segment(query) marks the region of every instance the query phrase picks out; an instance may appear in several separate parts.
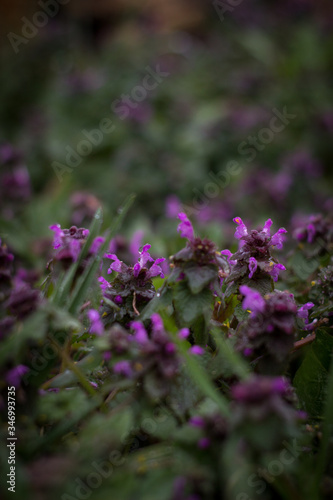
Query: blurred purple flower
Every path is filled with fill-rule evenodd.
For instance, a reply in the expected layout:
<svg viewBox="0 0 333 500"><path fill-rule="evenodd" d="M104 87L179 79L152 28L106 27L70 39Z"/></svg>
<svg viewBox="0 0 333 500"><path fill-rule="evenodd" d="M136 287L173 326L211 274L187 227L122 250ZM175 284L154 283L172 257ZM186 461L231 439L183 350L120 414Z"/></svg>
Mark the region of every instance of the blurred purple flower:
<svg viewBox="0 0 333 500"><path fill-rule="evenodd" d="M255 316L258 313L263 312L265 305L265 301L258 291L252 289L245 285L241 285L239 288L240 292L245 296L245 298L242 305L243 309L251 311L251 316Z"/></svg>
<svg viewBox="0 0 333 500"><path fill-rule="evenodd" d="M90 333L98 335L103 335L104 331L104 327L99 315L98 311L95 310L95 309L91 309L87 311L87 315L91 323L90 329Z"/></svg>
<svg viewBox="0 0 333 500"><path fill-rule="evenodd" d="M124 360L117 362L113 367L113 372L122 375L129 378L132 376L133 372L130 362L125 360Z"/></svg>
<svg viewBox="0 0 333 500"><path fill-rule="evenodd" d="M191 242L195 241L194 240L194 232L193 227L186 214L182 212L178 214L178 218L182 221L181 222L178 226L177 231L180 233L181 237L186 238Z"/></svg>
<svg viewBox="0 0 333 500"><path fill-rule="evenodd" d="M308 318L309 314L309 310L314 307L314 303L311 302L307 302L307 303L303 305L298 309L297 316L303 319L306 325L307 325L309 321Z"/></svg>
<svg viewBox="0 0 333 500"><path fill-rule="evenodd" d="M99 236L94 239L90 249L90 254L96 254L98 253L100 248L105 241L105 238L101 236Z"/></svg>
<svg viewBox="0 0 333 500"><path fill-rule="evenodd" d="M169 218L175 218L181 211L182 204L181 203L179 199L176 195L171 195L167 197L166 202L166 216Z"/></svg>
<svg viewBox="0 0 333 500"><path fill-rule="evenodd" d="M191 354L198 355L203 355L205 351L201 346L195 345L189 348L189 352L191 352Z"/></svg>
<svg viewBox="0 0 333 500"><path fill-rule="evenodd" d="M13 368L7 372L5 378L8 385L12 386L19 387L21 382L22 377L30 370L27 366L23 365L20 364Z"/></svg>

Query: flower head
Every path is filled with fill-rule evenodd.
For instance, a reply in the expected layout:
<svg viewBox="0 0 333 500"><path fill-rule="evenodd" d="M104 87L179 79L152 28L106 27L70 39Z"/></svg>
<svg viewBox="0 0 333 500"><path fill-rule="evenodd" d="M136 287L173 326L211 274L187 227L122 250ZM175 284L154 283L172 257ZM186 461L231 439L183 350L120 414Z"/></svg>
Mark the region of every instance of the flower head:
<svg viewBox="0 0 333 500"><path fill-rule="evenodd" d="M275 263L269 268L268 272L272 277L275 282L279 279L278 278L280 271L282 271L286 270L285 266L279 263Z"/></svg>
<svg viewBox="0 0 333 500"><path fill-rule="evenodd" d="M240 291L247 296L243 302L243 308L251 311L250 317L240 325L237 334L236 349L252 359L258 359L257 370L262 373L274 374L283 366L293 346L295 340L297 307L293 295L288 292L274 292L265 296L265 299L257 292L250 289L246 286L241 286Z"/></svg>
<svg viewBox="0 0 333 500"><path fill-rule="evenodd" d="M76 262L87 237L89 234L89 230L84 228L78 228L74 225L69 229L62 229L58 223L49 227L54 233L54 249L58 251L55 256L56 259L60 261L69 261ZM93 243L90 253L95 253L96 248L99 248L101 240L97 239Z"/></svg>
<svg viewBox="0 0 333 500"><path fill-rule="evenodd" d="M283 235L288 232L287 231L285 228L280 228L272 237L270 243L272 246L276 246L278 249L282 249L284 240L284 236Z"/></svg>
<svg viewBox="0 0 333 500"><path fill-rule="evenodd" d="M142 271L144 271L144 279L147 280L160 275L163 279L164 277L163 271L159 264L165 261L165 258L159 258L155 260L153 259L148 251L152 246L149 244L145 244L142 249L139 253L139 258L137 263L132 268L128 266L118 259L118 257L114 254L106 254L105 256L110 259L115 261L110 265L108 272L109 275L112 271L125 274L128 273L132 274L135 278L143 279L143 275ZM148 263L153 263L149 268L147 265Z"/></svg>
<svg viewBox="0 0 333 500"><path fill-rule="evenodd" d="M255 274L257 278L263 277L269 273L276 282L280 271L286 269L283 265L278 263L272 258L271 249L274 247L281 249L284 238L284 234L288 231L281 227L272 237L271 232L272 220L268 219L261 230L248 230L240 217L235 217L234 221L238 226L236 230L235 237L239 239L240 243L238 251L232 255L228 250L223 251L221 255L226 255L228 262L231 265L229 274L226 280L227 284L232 282L241 284L244 280L247 269L249 270L248 278L252 279Z"/></svg>
<svg viewBox="0 0 333 500"><path fill-rule="evenodd" d="M240 217L236 217L232 220L239 226L236 229L235 236L237 239L241 239L242 237L247 236L248 232L247 228Z"/></svg>
<svg viewBox="0 0 333 500"><path fill-rule="evenodd" d="M308 318L309 314L309 310L314 307L314 303L311 302L307 302L307 303L303 305L298 309L297 316L303 319L306 325L307 325L309 321Z"/></svg>

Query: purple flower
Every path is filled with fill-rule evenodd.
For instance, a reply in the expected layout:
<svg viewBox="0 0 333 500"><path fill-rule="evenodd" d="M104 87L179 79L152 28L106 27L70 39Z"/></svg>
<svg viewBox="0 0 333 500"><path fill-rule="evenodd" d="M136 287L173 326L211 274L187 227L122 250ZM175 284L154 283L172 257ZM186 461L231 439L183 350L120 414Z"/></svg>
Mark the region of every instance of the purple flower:
<svg viewBox="0 0 333 500"><path fill-rule="evenodd" d="M115 363L115 364L113 367L113 372L122 375L129 378L131 377L133 373L130 362L125 360Z"/></svg>
<svg viewBox="0 0 333 500"><path fill-rule="evenodd" d="M138 262L139 263L134 266L134 270L138 268L138 272L136 275L134 271L134 274L136 277L139 272L139 271L145 267L148 262L154 262L154 260L150 255L148 251L151 247L151 245L146 243L143 247L141 253L139 250L139 254L140 256Z"/></svg>
<svg viewBox="0 0 333 500"><path fill-rule="evenodd" d="M134 337L136 341L140 344L144 344L148 342L148 336L146 331L142 323L138 321L133 321L130 326L135 332Z"/></svg>
<svg viewBox="0 0 333 500"><path fill-rule="evenodd" d="M275 395L285 395L288 393L290 385L283 377L276 377L274 378L255 375L243 382L241 382L232 387L232 395L234 399L240 402L250 404L261 404L268 400Z"/></svg>
<svg viewBox="0 0 333 500"><path fill-rule="evenodd" d="M283 234L287 233L287 230L283 228L281 228L272 236L270 244L273 246L275 246L277 247L275 248L282 249L284 240L285 239L283 235Z"/></svg>
<svg viewBox="0 0 333 500"><path fill-rule="evenodd" d="M189 352L194 355L203 355L205 351L201 346L195 345L189 348Z"/></svg>
<svg viewBox="0 0 333 500"><path fill-rule="evenodd" d="M59 224L56 224L49 226L50 227L48 228L54 232L54 240L53 245L54 243L54 249L57 249L61 247L62 245L62 238L64 237L64 233Z"/></svg>
<svg viewBox="0 0 333 500"><path fill-rule="evenodd" d="M277 264L273 264L269 270L268 272L272 277L275 282L278 280L279 272L287 269L283 265L279 263Z"/></svg>
<svg viewBox="0 0 333 500"><path fill-rule="evenodd" d="M231 251L227 249L221 251L221 255L226 256L228 262L231 266L236 264L238 262L235 260L231 260L232 255L233 255Z"/></svg>
<svg viewBox="0 0 333 500"><path fill-rule="evenodd" d="M252 309L250 316L240 326L237 333L236 346L237 351L243 353L244 356L249 356L253 359L258 359L258 363L255 368L261 373L272 374L280 370L293 346L295 340L295 336L297 307L293 297L287 292L274 292L262 298L258 293L260 311L253 309L257 305L247 301L247 296L243 303L243 307ZM240 291L244 294L244 287L240 286Z"/></svg>
<svg viewBox="0 0 333 500"><path fill-rule="evenodd" d="M101 246L105 241L105 238L101 236L99 236L95 238L92 244L89 252L91 253L89 254L97 254Z"/></svg>
<svg viewBox="0 0 333 500"><path fill-rule="evenodd" d="M264 228L263 226L262 232L263 232L268 235L270 236L270 228L272 224L272 220L270 219L268 219L265 223Z"/></svg>
<svg viewBox="0 0 333 500"><path fill-rule="evenodd" d="M123 303L123 299L120 295L116 295L118 296L115 296L113 300L115 304L119 305Z"/></svg>
<svg viewBox="0 0 333 500"><path fill-rule="evenodd" d="M98 280L100 284L100 288L104 291L109 289L110 287L111 289L111 284L103 277L102 276L98 278Z"/></svg>
<svg viewBox="0 0 333 500"><path fill-rule="evenodd" d="M203 417L196 415L198 416L194 416L189 420L189 424L194 427L202 428L205 427L205 420Z"/></svg>
<svg viewBox="0 0 333 500"><path fill-rule="evenodd" d="M314 306L315 305L311 302L307 302L307 303L303 305L298 309L297 316L303 319L304 320L306 325L308 325L309 320L308 319L309 313L309 309L313 308Z"/></svg>
<svg viewBox="0 0 333 500"><path fill-rule="evenodd" d="M157 259L156 259L152 266L149 269L146 276L148 277L146 278L151 278L155 277L159 275L162 277L160 278L164 278L164 276L163 269L158 265L166 260L165 258L159 258Z"/></svg>
<svg viewBox="0 0 333 500"><path fill-rule="evenodd" d="M94 309L90 309L89 311L88 309L87 315L91 323L90 329L90 333L94 333L97 335L103 335L104 331L103 323L102 323L98 312Z"/></svg>
<svg viewBox="0 0 333 500"><path fill-rule="evenodd" d="M154 333L163 331L164 329L164 327L162 319L159 314L155 313L153 315L152 313L151 319Z"/></svg>
<svg viewBox="0 0 333 500"><path fill-rule="evenodd" d="M131 268L130 268L121 261L118 258L115 254L106 254L105 257L109 258L115 261L110 266L108 273L109 274L113 271L124 273L131 269L132 269L133 277L138 278L142 270L146 269L145 279L150 279L159 275L164 278L163 271L159 264L165 261L165 258L159 258L155 260L151 257L148 251L152 246L149 244L145 244L142 249L139 253L140 256L138 262ZM149 261L153 263L148 270L146 266Z"/></svg>
<svg viewBox="0 0 333 500"><path fill-rule="evenodd" d="M123 266L123 262L119 260L117 256L114 254L106 254L105 257L115 261L110 266L107 272L109 274L111 274L112 271L121 272L122 272Z"/></svg>
<svg viewBox="0 0 333 500"><path fill-rule="evenodd" d="M48 227L54 232L54 248L59 250L56 256L56 260L69 260L76 261L79 255L85 240L89 234L89 230L84 228L77 228L75 225L68 229L61 229L60 224L56 224Z"/></svg>
<svg viewBox="0 0 333 500"><path fill-rule="evenodd" d="M198 447L201 449L206 449L210 446L211 442L211 440L209 438L205 437L201 438L200 438L198 442Z"/></svg>
<svg viewBox="0 0 333 500"><path fill-rule="evenodd" d="M166 202L166 215L168 218L172 218L177 217L178 214L181 210L181 203L179 199L176 195L171 195L167 197Z"/></svg>
<svg viewBox="0 0 333 500"><path fill-rule="evenodd" d="M236 217L232 220L239 226L236 229L235 236L237 239L241 239L243 236L247 236L248 235L248 231L247 228L240 217Z"/></svg>
<svg viewBox="0 0 333 500"><path fill-rule="evenodd" d="M257 268L257 261L254 257L250 257L248 266L250 271L249 276L250 280L252 278Z"/></svg>
<svg viewBox="0 0 333 500"><path fill-rule="evenodd" d="M110 361L110 360L112 356L111 352L109 351L105 351L107 352L104 352L103 356L103 360L106 362Z"/></svg>
<svg viewBox="0 0 333 500"><path fill-rule="evenodd" d="M129 244L129 250L133 257L134 262L135 261L137 257L137 255L142 244L142 239L144 234L144 230L137 230L133 235Z"/></svg>
<svg viewBox="0 0 333 500"><path fill-rule="evenodd" d="M239 287L240 292L245 296L245 298L242 305L243 309L251 311L251 316L255 316L257 312L258 313L263 312L265 305L265 301L258 291L252 289L245 285Z"/></svg>
<svg viewBox="0 0 333 500"><path fill-rule="evenodd" d="M181 237L186 238L193 243L194 239L194 232L193 227L186 214L182 212L178 214L178 218L182 221L181 222L178 226L177 231L180 232Z"/></svg>
<svg viewBox="0 0 333 500"><path fill-rule="evenodd" d="M326 243L330 244L332 240L332 234L333 230L331 217L324 218L320 213L316 215L311 215L293 232L293 236L300 241L306 241L311 244L320 239L323 241L319 246L323 246L322 243Z"/></svg>
<svg viewBox="0 0 333 500"><path fill-rule="evenodd" d="M187 338L190 334L190 330L187 328L182 328L178 333L178 337L182 339L183 339Z"/></svg>
<svg viewBox="0 0 333 500"><path fill-rule="evenodd" d="M28 366L22 365L17 365L17 366L13 368L7 372L5 378L8 385L12 386L19 387L22 378L29 370Z"/></svg>

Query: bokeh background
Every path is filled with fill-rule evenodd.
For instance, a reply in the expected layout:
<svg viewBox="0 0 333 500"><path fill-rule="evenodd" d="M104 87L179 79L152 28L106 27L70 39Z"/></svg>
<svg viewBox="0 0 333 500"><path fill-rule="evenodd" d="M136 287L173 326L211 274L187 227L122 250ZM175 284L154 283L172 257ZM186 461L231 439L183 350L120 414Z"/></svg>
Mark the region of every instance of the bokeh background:
<svg viewBox="0 0 333 500"><path fill-rule="evenodd" d="M271 217L277 225L284 225L290 233L308 214L332 211L333 53L333 6L331 0L219 0L149 0L141 2L130 0L44 0L37 1L1 0L0 138L1 184L0 202L1 232L18 254L25 255L33 265L44 265L43 240L51 237L48 225L58 222L64 227L84 224L101 202L104 208L106 225L129 192L137 195L134 207L127 218L123 231L126 236L140 228L146 240L153 240L157 252L165 255L174 251L169 236L175 232L175 217L180 208L185 209L200 232L225 247L233 232L232 218L239 215L253 227ZM143 98L139 88L149 72L158 70L163 76L155 76L156 86ZM271 130L271 121L277 112L291 117L278 132ZM83 132L92 133L88 154L75 156L87 137ZM112 120L112 132L94 135L103 120ZM126 95L132 96L132 105L120 108L118 102Z"/></svg>

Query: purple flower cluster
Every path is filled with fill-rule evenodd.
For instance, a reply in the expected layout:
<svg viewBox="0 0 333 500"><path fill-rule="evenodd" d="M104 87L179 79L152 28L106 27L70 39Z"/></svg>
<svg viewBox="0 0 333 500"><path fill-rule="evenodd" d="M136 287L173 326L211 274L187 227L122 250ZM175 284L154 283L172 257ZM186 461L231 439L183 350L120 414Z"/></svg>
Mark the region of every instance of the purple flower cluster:
<svg viewBox="0 0 333 500"><path fill-rule="evenodd" d="M111 345L110 347L111 357L125 354L127 359L120 360L113 364L113 369L114 373L130 378L149 380L149 387L159 396L163 396L167 394L171 380L178 375L181 365L181 359L177 352L177 348L170 336L165 330L161 317L156 313L151 316L151 326L149 334L141 321L133 321L130 326L133 333L129 333L125 330L118 326L114 326L111 330Z"/></svg>
<svg viewBox="0 0 333 500"><path fill-rule="evenodd" d="M147 280L160 275L163 279L164 277L163 271L159 264L165 261L165 258L159 258L155 260L151 257L148 251L152 246L149 244L145 244L142 249L143 250L138 252L140 256L137 263L131 268L118 259L118 257L114 254L107 254L106 257L114 261L110 266L108 273L109 274L113 271L123 274L127 274L130 268L134 277L141 279ZM148 263L152 264L148 267Z"/></svg>
<svg viewBox="0 0 333 500"><path fill-rule="evenodd" d="M110 342L109 351L109 359L113 359L114 356L124 358L113 363L113 372L128 378L149 380L149 391L153 391L155 395L163 396L168 392L171 379L179 375L183 362L181 357L178 352L177 346L170 334L166 331L161 317L155 312L151 317L149 329L146 329L144 325L141 321L132 321L130 324L131 333L118 325L113 326L107 336ZM205 351L200 346L194 345L187 350L193 355L200 355ZM179 331L177 335L179 339L184 339L188 337L190 333L189 329L184 328Z"/></svg>
<svg viewBox="0 0 333 500"><path fill-rule="evenodd" d="M308 311L314 304L308 303L298 309L294 299L293 295L287 292L275 292L264 297L257 291L245 285L240 287L240 291L245 297L243 303L243 308L249 311L250 315L247 321L243 322L238 329L236 346L238 350L252 359L259 359L258 368L263 371L274 372L280 368L280 364L286 360L295 340L296 324L297 315L307 321Z"/></svg>
<svg viewBox="0 0 333 500"><path fill-rule="evenodd" d="M250 378L233 386L231 392L233 398L232 419L233 430L240 432L242 436L246 435L247 442L252 445L255 449L260 448L269 449L280 448L282 440L286 438L289 432L295 433L295 428L300 420L304 418L304 414L294 409L296 398L293 389L287 380L282 377L272 377L253 375ZM246 429L250 425L254 426L259 425L262 429L266 429L265 440L258 440L255 434L247 433ZM275 432L268 432L272 424Z"/></svg>
<svg viewBox="0 0 333 500"><path fill-rule="evenodd" d="M139 314L139 310L143 308L155 295L155 289L151 278L159 276L164 279L164 274L161 265L166 259L162 258L153 259L148 251L152 245L146 244L139 252L139 261L132 266L127 265L114 254L106 254L105 257L113 261L108 270L108 274L114 272L118 273L111 283L101 276L99 279L100 284L105 300L103 305L104 311L103 315L105 322L121 321L125 317L126 321L132 319ZM111 309L107 302L112 301L117 307L121 306L120 310Z"/></svg>
<svg viewBox="0 0 333 500"><path fill-rule="evenodd" d="M59 224L54 224L49 227L54 233L54 239L53 243L54 249L58 251L55 255L55 259L62 262L65 265L69 265L77 260L84 244L89 234L89 230L84 228L77 228L75 225L68 229L62 229ZM93 255L97 253L105 240L102 236L97 236L94 240L89 251L89 255Z"/></svg>
<svg viewBox="0 0 333 500"><path fill-rule="evenodd" d="M277 282L280 271L286 270L286 267L272 259L271 253L271 249L275 247L279 249L283 248L284 235L287 231L281 227L275 234L271 235L270 229L272 224L272 220L268 219L261 231L255 230L249 231L239 216L233 219L237 225L235 237L240 240L240 245L239 249L234 255L228 250L224 250L220 253L226 256L228 261L231 266L231 271L225 283L242 281L246 275L250 279L269 275Z"/></svg>
<svg viewBox="0 0 333 500"><path fill-rule="evenodd" d="M294 238L301 242L306 242L312 244L319 240L319 243L328 244L333 244L333 223L332 219L328 217L324 218L320 213L316 215L311 215L305 223L305 224L295 230L293 234Z"/></svg>

